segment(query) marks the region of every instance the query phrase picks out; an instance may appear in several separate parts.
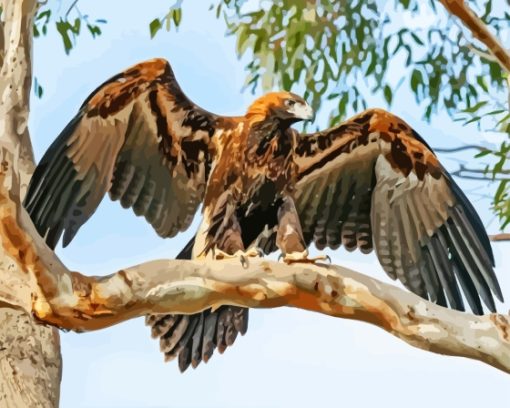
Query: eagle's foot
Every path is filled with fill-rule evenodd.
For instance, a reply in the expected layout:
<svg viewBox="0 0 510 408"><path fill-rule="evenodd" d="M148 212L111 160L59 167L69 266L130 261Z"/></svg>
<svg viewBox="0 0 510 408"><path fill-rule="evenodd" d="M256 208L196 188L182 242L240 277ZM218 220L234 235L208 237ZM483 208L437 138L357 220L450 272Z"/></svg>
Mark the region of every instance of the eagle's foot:
<svg viewBox="0 0 510 408"><path fill-rule="evenodd" d="M256 247L252 247L245 251L239 251L235 253L239 255L242 266L246 269L249 265L249 258L259 258L263 257L264 254L263 254L262 250Z"/></svg>
<svg viewBox="0 0 510 408"><path fill-rule="evenodd" d="M283 258L283 262L289 265L296 263L307 263L314 264L327 261L329 263L331 263L331 258L327 255L319 255L315 257L309 257L307 250L300 252L294 252L288 253L284 255L280 255L279 259Z"/></svg>
<svg viewBox="0 0 510 408"><path fill-rule="evenodd" d="M235 258L239 259L243 267L246 268L250 265L248 259L255 257L259 258L263 256L263 252L259 248L251 247L246 251L238 250L233 254L229 254L223 251L219 250L215 250L214 257L215 260L231 259Z"/></svg>

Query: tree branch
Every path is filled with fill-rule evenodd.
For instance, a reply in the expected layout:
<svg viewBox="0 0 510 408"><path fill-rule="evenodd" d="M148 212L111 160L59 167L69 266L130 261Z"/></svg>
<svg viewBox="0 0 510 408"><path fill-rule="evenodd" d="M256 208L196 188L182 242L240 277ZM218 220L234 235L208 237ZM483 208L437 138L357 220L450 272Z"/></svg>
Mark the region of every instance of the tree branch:
<svg viewBox="0 0 510 408"><path fill-rule="evenodd" d="M510 241L510 233L501 233L497 234L489 235L489 239L494 242L509 241Z"/></svg>
<svg viewBox="0 0 510 408"><path fill-rule="evenodd" d="M106 277L90 277L68 270L37 234L26 212L11 200L8 192L3 188L0 192L1 236L10 238L2 241L5 251L33 278L34 286L31 299L18 307L28 308L42 321L66 329L80 331L101 329L135 317L151 313L196 313L210 307L228 304L259 308L289 306L318 312L336 317L359 320L376 325L415 347L441 354L466 357L478 360L510 373L510 324L507 316L499 314L476 316L447 309L426 301L411 293L339 266L284 265L280 263L262 260L252 261L248 269L243 269L238 261L198 261L158 260L125 269Z"/></svg>
<svg viewBox="0 0 510 408"><path fill-rule="evenodd" d="M464 146L460 146L451 148L445 148L437 147L433 148L434 152L447 153L453 153L461 151L470 150L477 150L481 152L489 151L491 149L488 149L482 146L476 145L462 145Z"/></svg>
<svg viewBox="0 0 510 408"><path fill-rule="evenodd" d="M474 37L483 43L487 47L489 52L495 57L501 67L505 72L510 73L510 53L503 47L499 41L489 30L485 24L472 10L464 0L440 0L440 1L449 13L459 18L466 27L470 30Z"/></svg>
<svg viewBox="0 0 510 408"><path fill-rule="evenodd" d="M476 54L481 58L485 59L489 61L499 63L498 59L494 56L493 55L478 48L473 44L466 40L467 44L467 48L472 52Z"/></svg>
<svg viewBox="0 0 510 408"><path fill-rule="evenodd" d="M248 307L267 308L290 306L338 317L364 321L375 325L416 347L442 354L466 357L479 360L510 373L510 325L508 317L498 314L479 317L447 309L431 303L401 289L338 266L290 266L270 261L253 261L248 269L243 270L238 261L215 261L210 262L161 260L147 263L120 271L105 278L90 278L77 273L67 276L59 290L51 297L34 299L34 313L42 320L60 327L78 331L99 329L135 317L151 313L196 313L212 306L230 304Z"/></svg>
<svg viewBox="0 0 510 408"><path fill-rule="evenodd" d="M510 180L510 178L506 177L496 177L492 175L492 171L486 169L474 168L469 168L462 164L461 164L457 170L451 172L451 175L465 179L485 181L506 181ZM510 175L510 169L499 169L496 173L500 175Z"/></svg>

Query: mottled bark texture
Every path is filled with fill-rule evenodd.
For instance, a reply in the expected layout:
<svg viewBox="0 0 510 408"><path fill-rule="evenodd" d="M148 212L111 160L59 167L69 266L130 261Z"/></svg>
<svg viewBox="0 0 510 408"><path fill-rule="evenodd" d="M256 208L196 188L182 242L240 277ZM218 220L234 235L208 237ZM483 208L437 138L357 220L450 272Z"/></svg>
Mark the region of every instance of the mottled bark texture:
<svg viewBox="0 0 510 408"><path fill-rule="evenodd" d="M53 407L58 405L61 373L61 361L58 330L46 325L42 325L33 318L30 308L25 307L30 300L34 285L33 277L28 272L22 258L13 258L6 248L6 243L18 239L11 233L15 221L2 204L0 212L0 239L2 243L0 250L0 407ZM0 180L2 191L10 193L1 199L3 204L12 198L18 203L23 195L34 166L32 150L28 130L29 97L31 84L31 59L32 23L37 4L35 0L1 0L0 4L2 11L0 31Z"/></svg>

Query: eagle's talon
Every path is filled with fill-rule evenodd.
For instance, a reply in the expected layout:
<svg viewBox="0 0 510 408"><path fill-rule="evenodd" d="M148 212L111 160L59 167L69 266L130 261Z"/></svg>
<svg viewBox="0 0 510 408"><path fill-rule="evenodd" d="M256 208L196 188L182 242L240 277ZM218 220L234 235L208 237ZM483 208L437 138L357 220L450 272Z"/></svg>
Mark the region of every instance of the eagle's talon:
<svg viewBox="0 0 510 408"><path fill-rule="evenodd" d="M257 257L261 257L263 254L259 248L255 248L251 247L246 251L238 250L233 254L229 254L221 250L216 249L213 256L213 259L218 260L239 259L243 268L249 268L249 258Z"/></svg>
<svg viewBox="0 0 510 408"><path fill-rule="evenodd" d="M243 254L240 257L240 261L243 268L246 269L249 267L249 262L247 257Z"/></svg>
<svg viewBox="0 0 510 408"><path fill-rule="evenodd" d="M256 247L251 247L246 251L239 251L237 252L241 254L241 256L252 257L263 257L264 253L263 252L260 248Z"/></svg>

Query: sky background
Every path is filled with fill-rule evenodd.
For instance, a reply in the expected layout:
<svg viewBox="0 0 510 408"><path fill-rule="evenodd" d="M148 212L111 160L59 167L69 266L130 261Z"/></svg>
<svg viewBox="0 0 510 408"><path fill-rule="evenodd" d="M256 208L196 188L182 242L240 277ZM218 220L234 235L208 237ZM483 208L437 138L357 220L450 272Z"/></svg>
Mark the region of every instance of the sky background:
<svg viewBox="0 0 510 408"><path fill-rule="evenodd" d="M381 330L364 323L343 320L289 308L271 310L251 310L249 331L222 355L215 354L208 364L180 375L175 362L165 364L157 341L152 339L143 319L136 319L102 331L82 334L61 333L63 363L61 407L277 407L340 406L445 407L509 406L510 376L484 364L466 359L441 356L415 349ZM37 160L74 114L88 94L108 77L144 59L162 57L170 61L181 87L193 101L207 110L226 115L241 115L255 96L243 90L245 60L237 60L235 52L235 37L225 37L225 22L216 19L204 0L185 1L182 25L178 32L162 32L151 41L147 24L154 18L165 14L169 2L153 0L84 0L79 3L82 13L109 20L100 38L93 40L83 34L69 57L64 53L60 38L52 29L47 37L36 39L34 49L34 73L45 90L42 99L32 98L30 128ZM199 216L188 231L173 239L162 240L143 219L106 199L67 249L58 248L57 253L68 267L92 275L105 275L121 268L153 259L174 257L196 230ZM444 114L434 117L430 125L422 120L422 111L404 85L398 92L391 110L412 125L432 146L452 146L480 141L494 142L493 136L479 133L475 127L463 127ZM374 255L346 252L341 249L330 253L334 262L388 282ZM462 181L461 185L467 192L491 232L497 232L498 225L489 210L490 201L480 197L490 191L489 185ZM510 299L509 260L503 257L510 244L498 243L493 246L503 293ZM403 17L403 24L427 24L431 16L417 18ZM313 126L326 127L328 110L326 104ZM459 163L444 155L439 155L449 169L455 169ZM372 97L369 105L387 108L382 98ZM395 82L403 75L398 62L391 74ZM509 311L508 303L498 307L502 311ZM469 162L469 155L455 156ZM64 11L70 2L62 1Z"/></svg>

